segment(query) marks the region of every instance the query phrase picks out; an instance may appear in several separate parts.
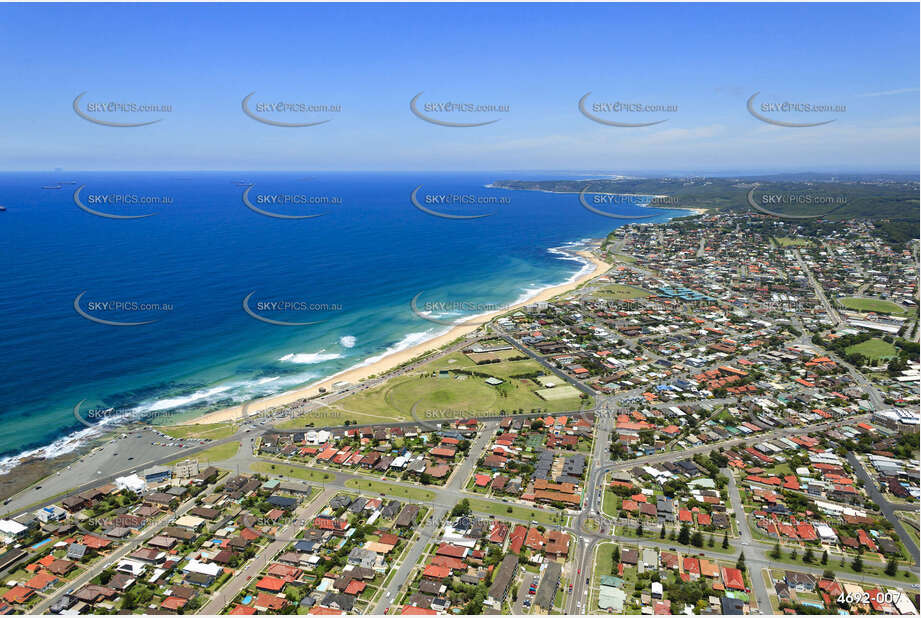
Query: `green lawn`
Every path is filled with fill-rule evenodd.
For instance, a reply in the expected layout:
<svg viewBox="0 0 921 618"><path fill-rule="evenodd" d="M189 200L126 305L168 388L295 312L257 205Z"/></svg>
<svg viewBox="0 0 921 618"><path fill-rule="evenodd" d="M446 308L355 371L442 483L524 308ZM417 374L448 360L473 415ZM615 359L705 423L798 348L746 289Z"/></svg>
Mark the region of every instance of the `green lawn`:
<svg viewBox="0 0 921 618"><path fill-rule="evenodd" d="M606 514L612 517L618 517L619 509L622 499L609 488L605 488L603 496L602 510Z"/></svg>
<svg viewBox="0 0 921 618"><path fill-rule="evenodd" d="M192 455L182 456L168 463L171 464L191 458L211 464L219 462L233 457L237 452L241 444L239 441L233 441L224 444L218 445Z"/></svg>
<svg viewBox="0 0 921 618"><path fill-rule="evenodd" d="M550 525L556 525L560 523L560 516L566 517L554 510L537 510L510 504L499 503L475 499L476 498L468 498L472 510L476 512L490 514L494 515L500 519L504 517L525 521L529 521L533 520L539 523Z"/></svg>
<svg viewBox="0 0 921 618"><path fill-rule="evenodd" d="M813 244L811 240L804 238L780 237L774 237L775 242L781 247L795 246L810 246Z"/></svg>
<svg viewBox="0 0 921 618"><path fill-rule="evenodd" d="M415 403L418 420L426 421L426 410L430 419L455 417L460 418L470 413L489 413L510 412L519 408L529 412L533 409L545 410L550 413L580 409L581 401L577 395L547 402L534 393L542 387L532 380L515 379L510 376L536 373L548 374L537 362L529 359L477 365L461 352L455 352L425 365L413 373L393 378L374 388L347 396L314 418L309 415L299 416L278 425L282 429L301 428L312 422L317 425L339 425L349 420L365 423L412 420L411 409ZM497 387L486 384L483 377L452 374L447 377L432 377L432 372L462 370L473 371L501 379L505 382ZM508 353L516 356L521 353L514 351ZM435 410L439 416L431 416ZM449 414L456 409L456 415Z"/></svg>
<svg viewBox="0 0 921 618"><path fill-rule="evenodd" d="M402 497L420 501L430 501L434 499L435 494L429 490L413 487L408 487L390 484L372 480L354 479L348 479L345 484L348 487L366 491L398 497Z"/></svg>
<svg viewBox="0 0 921 618"><path fill-rule="evenodd" d="M908 578L903 577L907 571L900 569L898 576L890 577L884 573L885 565L864 560L862 572L857 573L852 567L853 556L848 556L844 567L840 566L840 557L830 558L827 565L821 565L818 559L822 554L817 551L818 556L811 566L815 568L829 568L840 574L847 574L880 578L905 583L918 583L918 578L910 574ZM771 561L794 565L801 565L806 564L802 561L803 551L798 551L797 559L790 559L788 550L783 550L780 558L771 557Z"/></svg>
<svg viewBox="0 0 921 618"><path fill-rule="evenodd" d="M521 408L527 411L534 409L545 409L550 412L578 409L580 401L577 396L553 401L545 401L533 393L540 386L531 380L514 379L510 376L538 372L547 373L533 360L508 361L476 366L462 353L454 353L425 366L421 371L392 379L373 389L352 395L338 402L336 407L342 410L347 418L358 412L384 418L411 419L410 412L414 404L421 421L426 411L436 410L440 413L457 410L457 417L463 417L465 412L490 412L509 411ZM430 377L433 371L460 369L472 370L504 380L503 384L496 387L486 384L483 377L452 374L446 377Z"/></svg>
<svg viewBox="0 0 921 618"><path fill-rule="evenodd" d="M234 425L227 421L226 423L165 426L157 427L158 430L170 436L178 439L193 438L199 439L204 438L219 440L233 435L235 431Z"/></svg>
<svg viewBox="0 0 921 618"><path fill-rule="evenodd" d="M619 300L650 297L651 293L643 289L631 286L619 284L612 284L599 288L597 291L593 292L593 296L600 298L614 300Z"/></svg>
<svg viewBox="0 0 921 618"><path fill-rule="evenodd" d="M898 316L906 315L908 312L895 303L885 300L880 299L858 298L847 297L849 298L841 298L837 299L838 303L847 308L859 311L871 311L877 313L891 314Z"/></svg>
<svg viewBox="0 0 921 618"><path fill-rule="evenodd" d="M265 474L269 476L280 475L303 480L321 483L332 480L335 475L331 472L325 472L278 464L274 464L266 462L255 462L250 466L253 471Z"/></svg>
<svg viewBox="0 0 921 618"><path fill-rule="evenodd" d="M847 347L846 351L848 354L859 353L870 359L885 359L897 356L897 349L891 344L881 339L873 338L862 343Z"/></svg>

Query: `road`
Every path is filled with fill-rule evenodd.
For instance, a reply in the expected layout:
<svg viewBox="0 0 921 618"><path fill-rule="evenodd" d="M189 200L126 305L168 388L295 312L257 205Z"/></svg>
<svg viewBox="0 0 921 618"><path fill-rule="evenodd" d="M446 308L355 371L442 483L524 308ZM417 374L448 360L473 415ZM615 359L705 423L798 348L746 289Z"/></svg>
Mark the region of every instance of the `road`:
<svg viewBox="0 0 921 618"><path fill-rule="evenodd" d="M739 528L741 539L741 550L746 552L746 562L751 557L757 561L758 556L749 556L753 552L746 551L750 548L755 549L756 543L751 533L747 517L736 482L734 473L730 470L724 468L722 472L729 480L728 484L731 506L736 515L736 522ZM769 594L759 568L749 572L753 590L755 594L758 606L763 613L769 613L771 607Z"/></svg>
<svg viewBox="0 0 921 618"><path fill-rule="evenodd" d="M847 460L857 476L864 484L864 489L872 501L880 507L880 511L893 526L897 534L911 555L915 563L919 564L919 548L915 541L905 530L897 515L895 506L885 498L878 488L876 481L872 478L863 465L853 452L847 452ZM912 508L917 511L917 504Z"/></svg>
<svg viewBox="0 0 921 618"><path fill-rule="evenodd" d="M816 281L811 271L805 261L802 257L799 249L794 248L793 253L798 264L810 283L814 289L816 297L819 299L829 317L833 322L835 326L839 326L843 322L836 309L832 306L820 284Z"/></svg>
<svg viewBox="0 0 921 618"><path fill-rule="evenodd" d="M151 529L124 543L107 555L99 559L82 574L53 593L35 607L30 613L35 614L46 614L47 610L56 600L64 595L66 590L76 590L88 583L108 566L115 563L147 541L155 536L163 529L195 507L197 500L192 499L180 506L174 514L163 517L160 521L156 522ZM198 496L203 498L213 492L216 486L212 485Z"/></svg>
<svg viewBox="0 0 921 618"><path fill-rule="evenodd" d="M272 541L261 550L256 556L234 574L197 613L213 615L220 614L224 607L233 600L252 578L256 577L291 541L304 526L306 522L310 521L325 507L328 502L338 491L328 488L315 498L297 508L294 512L291 521L276 535L276 539Z"/></svg>

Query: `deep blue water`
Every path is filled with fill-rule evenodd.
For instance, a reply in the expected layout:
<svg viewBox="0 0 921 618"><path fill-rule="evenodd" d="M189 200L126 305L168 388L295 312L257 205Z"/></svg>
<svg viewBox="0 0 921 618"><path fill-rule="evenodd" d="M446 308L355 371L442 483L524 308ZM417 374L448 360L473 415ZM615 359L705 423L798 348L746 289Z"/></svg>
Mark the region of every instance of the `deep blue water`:
<svg viewBox="0 0 921 618"><path fill-rule="evenodd" d="M549 249L604 235L625 222L587 212L575 196L484 188L495 179L529 177L520 173L62 173L0 174L0 256L5 271L0 281L0 356L5 372L0 397L0 453L10 455L48 444L81 428L72 414L75 403L86 399L85 407L195 414L305 384L444 331L448 328L419 318L409 308L411 298L423 291L423 300L509 303L531 291L568 280L584 265ZM426 207L453 214L493 214L474 220L450 220L427 215L410 204L410 193L421 184L420 195L468 195L508 197L511 203L485 206ZM333 305L326 311L259 312L280 321L320 321L314 325L291 327L263 323L244 313L241 301L253 291L251 302L284 300ZM279 207L256 200L271 193L339 198L341 205ZM170 204L115 206L89 202L102 194L169 197ZM242 204L243 182L254 183L249 202L279 214L323 213L322 217L288 221L259 215ZM92 304L104 301L169 304L163 311L100 310ZM120 214L157 214L143 219L115 220L94 216L77 207L72 194L81 185L81 202L98 211ZM100 324L77 315L73 301L83 291L79 306L91 315L114 322L157 320L143 326L119 327ZM649 214L649 210L619 205L623 214ZM684 212L662 209L659 222ZM45 190L58 182L75 182ZM70 447L58 442L56 452Z"/></svg>

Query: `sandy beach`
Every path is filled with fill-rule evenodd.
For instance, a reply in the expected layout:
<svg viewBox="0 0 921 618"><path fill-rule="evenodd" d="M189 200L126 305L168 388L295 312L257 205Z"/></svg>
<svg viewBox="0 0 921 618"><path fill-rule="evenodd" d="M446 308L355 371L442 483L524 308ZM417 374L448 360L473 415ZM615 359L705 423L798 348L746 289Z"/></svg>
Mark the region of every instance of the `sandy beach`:
<svg viewBox="0 0 921 618"><path fill-rule="evenodd" d="M478 316L472 316L469 320L476 320L476 324L459 323L447 332L417 345L388 355L373 363L363 366L350 369L310 385L249 402L248 413L256 413L273 407L289 404L303 398L308 398L320 394L320 388L326 388L328 392L332 384L341 381L354 384L373 375L381 375L425 352L439 348L460 337L475 331L484 320L533 303L546 301L557 295L571 290L592 278L606 271L611 265L603 261L588 251L575 252L590 262L593 268L572 281L545 289L531 298L494 312ZM241 406L235 406L215 411L181 423L185 425L215 423L239 419L241 415Z"/></svg>

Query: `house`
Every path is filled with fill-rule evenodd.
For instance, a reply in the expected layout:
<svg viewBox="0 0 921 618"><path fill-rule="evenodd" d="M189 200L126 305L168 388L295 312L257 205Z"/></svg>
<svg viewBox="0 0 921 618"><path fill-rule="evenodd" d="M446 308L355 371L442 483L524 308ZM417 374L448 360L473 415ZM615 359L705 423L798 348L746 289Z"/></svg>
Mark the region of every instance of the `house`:
<svg viewBox="0 0 921 618"><path fill-rule="evenodd" d="M534 601L535 605L548 612L553 606L555 597L560 581L562 567L561 563L553 561L548 564L541 579Z"/></svg>
<svg viewBox="0 0 921 618"><path fill-rule="evenodd" d="M720 613L724 615L744 615L744 603L741 599L731 598L726 596L720 597Z"/></svg>
<svg viewBox="0 0 921 618"><path fill-rule="evenodd" d="M354 604L354 597L346 594L329 592L325 595L321 602L321 605L334 609L341 610L347 613L351 612Z"/></svg>
<svg viewBox="0 0 921 618"><path fill-rule="evenodd" d="M159 483L171 478L172 474L172 470L168 467L164 466L153 466L143 470L144 480L148 483Z"/></svg>
<svg viewBox="0 0 921 618"><path fill-rule="evenodd" d="M404 506L394 523L395 526L399 528L405 528L412 527L415 523L415 519L421 508L417 505L412 504Z"/></svg>
<svg viewBox="0 0 921 618"><path fill-rule="evenodd" d="M8 603L15 604L20 604L25 603L35 594L35 590L21 585L15 585L3 595L3 599Z"/></svg>
<svg viewBox="0 0 921 618"><path fill-rule="evenodd" d="M739 569L730 567L722 567L722 577L724 586L729 589L734 590L745 590L744 577L742 573Z"/></svg>
<svg viewBox="0 0 921 618"><path fill-rule="evenodd" d="M493 582L489 589L486 602L493 607L500 608L505 598L517 572L518 564L518 557L513 554L507 554L502 560L494 577Z"/></svg>
<svg viewBox="0 0 921 618"><path fill-rule="evenodd" d="M378 555L376 552L357 547L351 550L347 559L348 564L373 569L379 564L378 559Z"/></svg>
<svg viewBox="0 0 921 618"><path fill-rule="evenodd" d="M297 505L297 500L294 498L272 495L267 500L268 503L274 507L287 511L292 511Z"/></svg>
<svg viewBox="0 0 921 618"><path fill-rule="evenodd" d="M787 571L785 571L784 581L790 589L800 592L814 592L816 585L816 579L810 574L792 571Z"/></svg>
<svg viewBox="0 0 921 618"><path fill-rule="evenodd" d="M279 612L284 609L288 603L285 598L271 594L260 592L253 603L253 607L258 610L264 612Z"/></svg>

